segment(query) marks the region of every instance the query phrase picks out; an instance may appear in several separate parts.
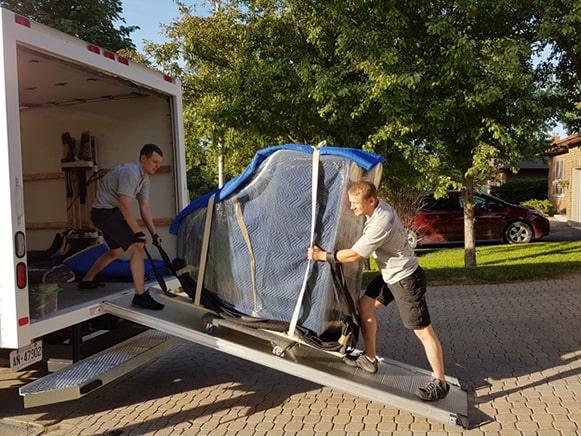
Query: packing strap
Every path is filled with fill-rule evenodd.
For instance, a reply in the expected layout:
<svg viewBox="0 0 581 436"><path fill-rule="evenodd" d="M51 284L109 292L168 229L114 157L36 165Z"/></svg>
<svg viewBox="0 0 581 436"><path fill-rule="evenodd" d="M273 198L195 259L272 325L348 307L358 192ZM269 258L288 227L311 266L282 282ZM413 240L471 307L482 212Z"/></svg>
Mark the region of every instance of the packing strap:
<svg viewBox="0 0 581 436"><path fill-rule="evenodd" d="M319 171L320 147L324 145L324 141L313 148L312 163L312 200L310 242L309 246L313 246L317 213L317 201L318 185ZM297 323L300 313L307 285L308 279L311 273L313 261L309 261L306 269L304 278L297 302L293 313L288 332L288 336L294 336Z"/></svg>
<svg viewBox="0 0 581 436"><path fill-rule="evenodd" d="M200 259L195 293L194 304L199 306L200 304L206 267L209 242L215 199L215 193L209 197L206 213L206 217Z"/></svg>
<svg viewBox="0 0 581 436"><path fill-rule="evenodd" d="M256 265L255 258L249 233L246 225L244 221L243 211L242 210L241 205L238 199L234 199L236 216L240 230L247 247L249 253L250 269L251 279L252 283L253 299L253 316L257 316L261 308L262 307L258 307L257 289L256 280Z"/></svg>

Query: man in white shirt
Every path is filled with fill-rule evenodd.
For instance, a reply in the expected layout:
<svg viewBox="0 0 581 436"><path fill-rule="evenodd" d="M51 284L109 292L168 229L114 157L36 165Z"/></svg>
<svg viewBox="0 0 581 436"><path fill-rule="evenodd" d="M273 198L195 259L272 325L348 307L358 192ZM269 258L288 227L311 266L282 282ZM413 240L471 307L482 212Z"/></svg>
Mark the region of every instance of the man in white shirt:
<svg viewBox="0 0 581 436"><path fill-rule="evenodd" d="M376 354L377 322L374 311L382 305L386 305L395 300L405 327L413 331L421 341L435 376L434 380L417 390L416 395L424 401L435 401L445 398L450 389L445 379L443 352L440 342L431 324L428 308L425 300L426 280L424 271L418 264L414 253L407 241L407 234L394 209L386 203L378 199L375 185L366 181L353 183L348 192L351 209L356 216L367 216L363 234L351 249L342 249L334 252L326 252L315 245L308 250L308 258L317 261L334 261L338 263L358 262L373 255L381 272L367 287L365 293L359 300L358 307L365 347L364 353L355 357L345 357L345 363L350 366L357 367L374 374L378 369Z"/></svg>

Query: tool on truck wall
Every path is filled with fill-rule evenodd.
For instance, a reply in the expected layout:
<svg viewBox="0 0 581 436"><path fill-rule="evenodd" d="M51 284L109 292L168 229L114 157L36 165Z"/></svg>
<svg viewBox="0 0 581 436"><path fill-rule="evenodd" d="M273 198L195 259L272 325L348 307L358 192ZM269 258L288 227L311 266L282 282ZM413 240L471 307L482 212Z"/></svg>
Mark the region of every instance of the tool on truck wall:
<svg viewBox="0 0 581 436"><path fill-rule="evenodd" d="M78 229L83 227L84 222L88 222L89 218L89 209L87 205L92 200L86 201L89 194L87 187L94 181L100 178L96 164L96 155L95 138L91 136L89 131L83 131L78 146L75 138L68 132L64 132L61 136L61 141L63 145L62 169L65 174L67 202L67 209L68 223L71 228ZM86 171L91 171L94 173L87 179Z"/></svg>

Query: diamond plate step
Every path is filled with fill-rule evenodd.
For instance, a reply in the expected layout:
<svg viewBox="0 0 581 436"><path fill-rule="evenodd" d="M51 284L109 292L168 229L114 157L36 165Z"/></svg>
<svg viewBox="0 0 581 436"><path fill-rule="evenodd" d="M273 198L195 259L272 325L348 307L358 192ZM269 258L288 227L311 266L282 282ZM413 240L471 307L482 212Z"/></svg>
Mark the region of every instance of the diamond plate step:
<svg viewBox="0 0 581 436"><path fill-rule="evenodd" d="M176 339L162 332L154 330L148 330L108 349L80 361L68 367L51 374L20 388L20 394L23 398L25 408L35 407L79 398L94 390L103 386L171 350L177 343Z"/></svg>

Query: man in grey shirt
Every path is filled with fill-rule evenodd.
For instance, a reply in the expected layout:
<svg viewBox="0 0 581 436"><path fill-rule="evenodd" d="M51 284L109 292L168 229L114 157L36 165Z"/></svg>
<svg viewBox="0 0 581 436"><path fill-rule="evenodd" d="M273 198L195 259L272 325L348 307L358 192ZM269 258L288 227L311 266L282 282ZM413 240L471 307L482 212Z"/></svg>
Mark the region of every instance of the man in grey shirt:
<svg viewBox="0 0 581 436"><path fill-rule="evenodd" d="M351 209L356 216L367 216L363 234L350 249L342 249L335 252L326 252L315 245L308 250L308 258L317 261L334 261L340 263L358 262L373 255L381 272L367 287L365 293L359 300L358 308L365 345L365 352L357 356L345 358L345 363L353 367L357 367L374 374L378 369L376 354L377 322L374 311L382 305L386 305L395 299L403 322L407 329L413 330L421 342L436 378L417 390L416 395L424 401L433 401L445 398L449 390L449 386L445 380L443 352L440 342L431 324L428 308L425 300L426 280L424 271L418 264L414 253L407 241L407 234L394 209L386 203L378 200L375 186L371 182L361 181L353 184L348 191Z"/></svg>
<svg viewBox="0 0 581 436"><path fill-rule="evenodd" d="M101 230L110 250L101 256L78 284L79 289L94 289L105 284L95 281L95 277L108 265L127 251L130 257L130 265L135 291L135 295L132 301L134 305L154 310L160 310L165 306L154 300L145 288L144 279L144 251L146 239L134 215L131 207L135 198L138 202L141 216L153 239L156 244L161 242L155 228L149 203L149 176L155 174L159 168L164 154L156 144L145 144L140 152L139 161L119 165L111 169L101 181L91 213L91 219L96 227Z"/></svg>

